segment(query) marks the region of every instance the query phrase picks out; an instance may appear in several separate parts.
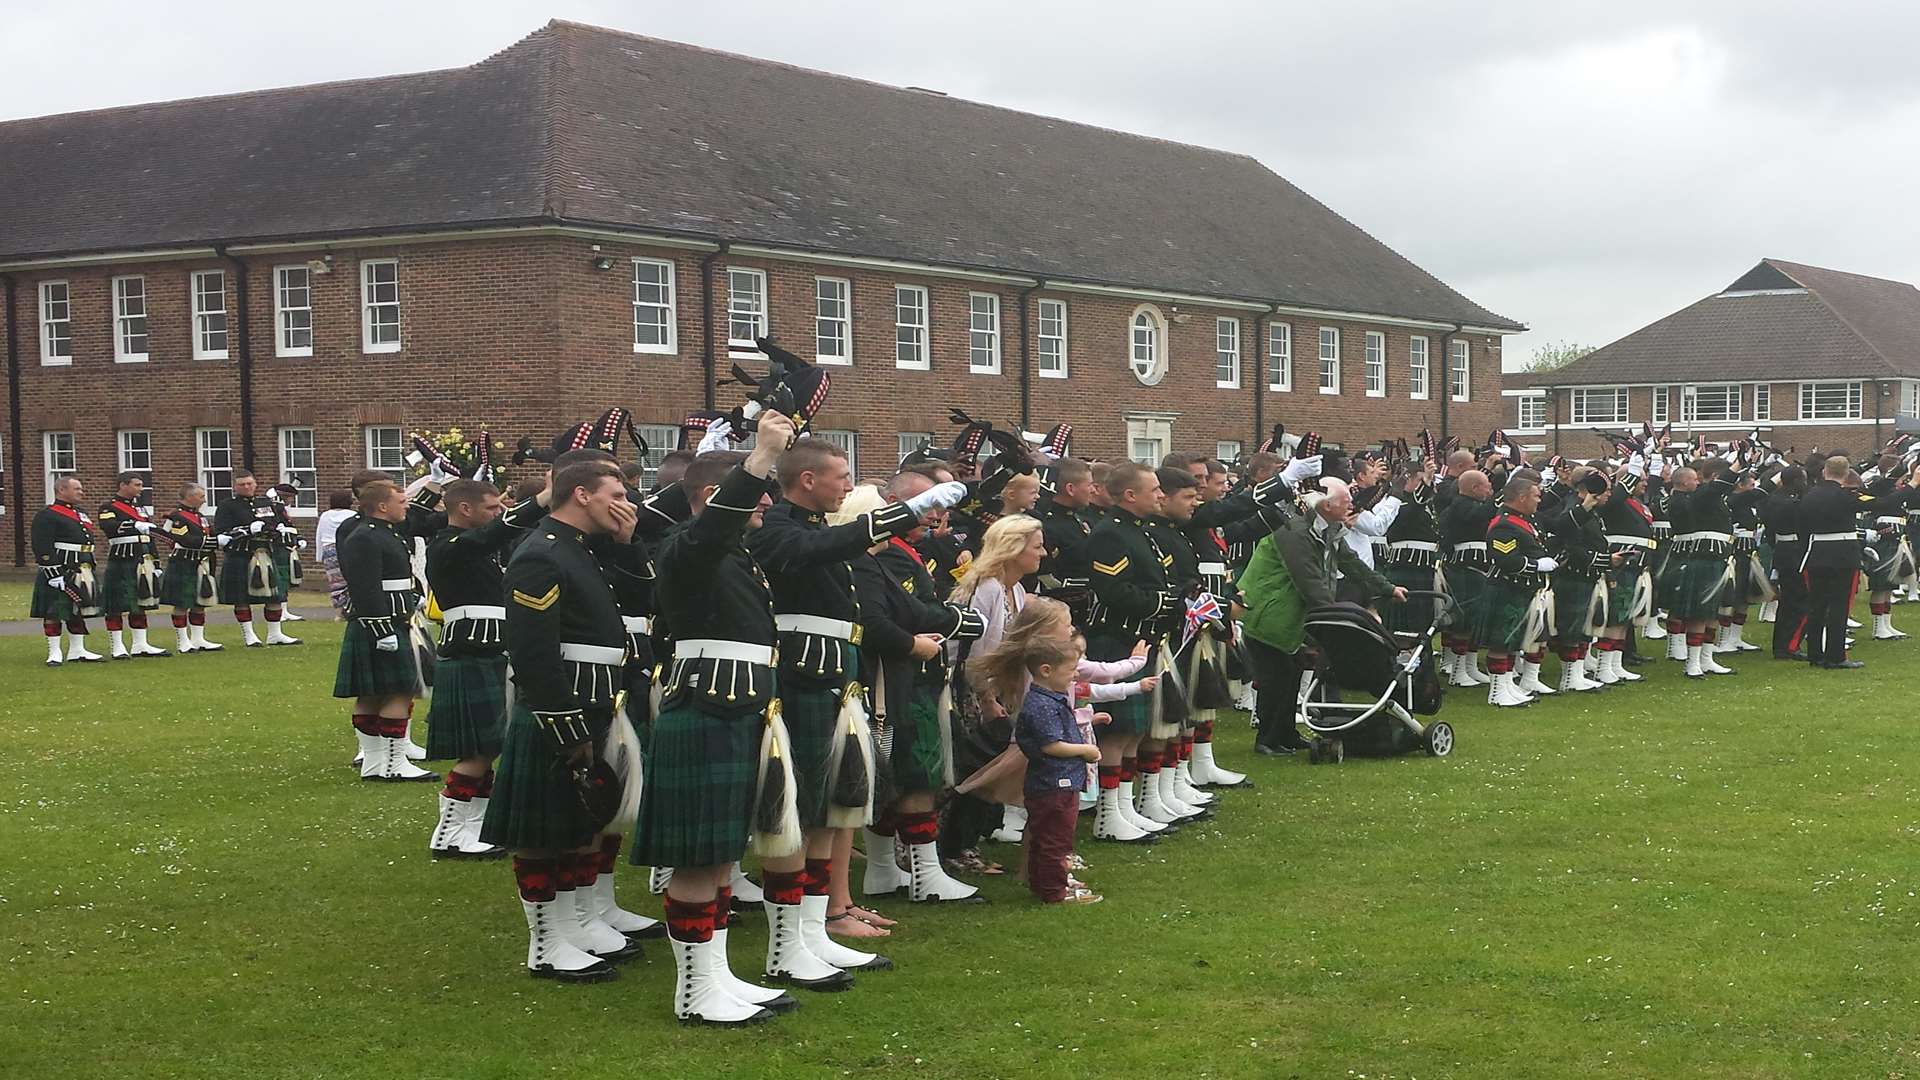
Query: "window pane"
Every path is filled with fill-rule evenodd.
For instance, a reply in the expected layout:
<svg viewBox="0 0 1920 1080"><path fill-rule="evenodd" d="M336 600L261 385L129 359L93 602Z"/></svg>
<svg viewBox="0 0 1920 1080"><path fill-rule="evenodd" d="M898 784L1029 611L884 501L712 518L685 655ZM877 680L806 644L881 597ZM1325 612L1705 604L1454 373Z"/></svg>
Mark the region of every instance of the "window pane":
<svg viewBox="0 0 1920 1080"><path fill-rule="evenodd" d="M1379 395L1385 393L1385 335L1377 332L1368 332L1365 341L1365 369L1366 391L1371 394Z"/></svg>
<svg viewBox="0 0 1920 1080"><path fill-rule="evenodd" d="M729 270L729 340L734 344L753 346L756 339L766 335L765 278L758 270Z"/></svg>
<svg viewBox="0 0 1920 1080"><path fill-rule="evenodd" d="M821 359L850 360L850 314L849 283L841 279L817 278L816 283L816 353Z"/></svg>
<svg viewBox="0 0 1920 1080"><path fill-rule="evenodd" d="M1470 343L1463 341L1452 342L1449 366L1449 393L1454 400L1468 400L1470 396Z"/></svg>
<svg viewBox="0 0 1920 1080"><path fill-rule="evenodd" d="M276 300L279 328L277 351L284 354L309 354L313 346L310 277L308 267L280 267L277 272Z"/></svg>
<svg viewBox="0 0 1920 1080"><path fill-rule="evenodd" d="M363 346L367 348L382 348L400 345L400 312L397 282L397 263L390 260L363 262Z"/></svg>
<svg viewBox="0 0 1920 1080"><path fill-rule="evenodd" d="M1240 324L1238 319L1216 319L1216 384L1223 387L1237 387L1239 382L1239 342Z"/></svg>
<svg viewBox="0 0 1920 1080"><path fill-rule="evenodd" d="M1274 323L1269 326L1269 382L1272 389L1291 390L1292 376L1291 337L1291 325L1284 323Z"/></svg>
<svg viewBox="0 0 1920 1080"><path fill-rule="evenodd" d="M229 429L197 429L196 436L199 482L206 489L208 506L216 506L232 493L232 461Z"/></svg>
<svg viewBox="0 0 1920 1080"><path fill-rule="evenodd" d="M926 292L919 287L896 286L896 364L903 367L922 368L928 367L928 317Z"/></svg>
<svg viewBox="0 0 1920 1080"><path fill-rule="evenodd" d="M987 294L970 294L969 299L969 363L972 370L984 372L998 371L999 366L999 338L998 297Z"/></svg>
<svg viewBox="0 0 1920 1080"><path fill-rule="evenodd" d="M386 471L396 483L405 484L405 467L402 428L395 426L377 426L365 428L366 451L366 468Z"/></svg>
<svg viewBox="0 0 1920 1080"><path fill-rule="evenodd" d="M1322 328L1319 333L1320 387L1323 391L1338 393L1340 379L1339 366L1339 330L1331 328Z"/></svg>
<svg viewBox="0 0 1920 1080"><path fill-rule="evenodd" d="M1041 300L1038 306L1038 368L1043 374L1066 375L1066 304L1057 300Z"/></svg>
<svg viewBox="0 0 1920 1080"><path fill-rule="evenodd" d="M647 351L672 352L675 346L673 265L666 261L634 259L634 346Z"/></svg>

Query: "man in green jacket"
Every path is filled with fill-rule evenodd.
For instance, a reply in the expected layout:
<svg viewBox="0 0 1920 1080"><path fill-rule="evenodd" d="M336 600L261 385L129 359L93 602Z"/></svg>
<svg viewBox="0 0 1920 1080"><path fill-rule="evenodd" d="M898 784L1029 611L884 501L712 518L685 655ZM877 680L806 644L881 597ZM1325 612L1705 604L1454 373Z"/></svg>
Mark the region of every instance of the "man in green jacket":
<svg viewBox="0 0 1920 1080"><path fill-rule="evenodd" d="M1323 493L1309 494L1304 500L1310 512L1290 520L1259 543L1237 582L1246 608L1241 624L1258 687L1256 752L1266 755L1288 754L1305 745L1295 725L1302 670L1305 619L1310 609L1334 603L1336 579L1342 576L1357 584L1370 603L1388 594L1402 601L1407 593L1364 564L1341 537L1354 513L1348 485L1336 479L1322 480Z"/></svg>

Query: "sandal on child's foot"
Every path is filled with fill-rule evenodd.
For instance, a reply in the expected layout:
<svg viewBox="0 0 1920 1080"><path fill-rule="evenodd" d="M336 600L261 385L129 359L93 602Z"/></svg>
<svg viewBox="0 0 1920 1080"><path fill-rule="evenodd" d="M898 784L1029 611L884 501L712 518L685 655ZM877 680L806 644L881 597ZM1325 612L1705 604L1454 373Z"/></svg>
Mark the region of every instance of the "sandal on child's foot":
<svg viewBox="0 0 1920 1080"><path fill-rule="evenodd" d="M882 928L891 928L897 925L896 921L885 917L877 912L853 904L847 910L847 914L870 925Z"/></svg>
<svg viewBox="0 0 1920 1080"><path fill-rule="evenodd" d="M1084 888L1071 889L1060 903L1076 905L1085 905L1097 903L1103 900L1102 896Z"/></svg>
<svg viewBox="0 0 1920 1080"><path fill-rule="evenodd" d="M827 916L825 922L827 932L838 937L851 938L878 938L890 936L890 931L863 921L854 916L850 910Z"/></svg>
<svg viewBox="0 0 1920 1080"><path fill-rule="evenodd" d="M1067 866L1070 871L1084 871L1089 869L1083 858L1076 853L1068 855L1067 862Z"/></svg>

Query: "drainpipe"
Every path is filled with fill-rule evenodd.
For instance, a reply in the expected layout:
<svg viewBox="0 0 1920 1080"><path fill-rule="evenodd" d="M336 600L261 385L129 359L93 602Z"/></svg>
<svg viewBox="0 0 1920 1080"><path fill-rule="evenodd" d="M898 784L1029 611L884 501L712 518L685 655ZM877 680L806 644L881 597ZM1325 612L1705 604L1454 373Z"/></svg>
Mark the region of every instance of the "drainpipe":
<svg viewBox="0 0 1920 1080"><path fill-rule="evenodd" d="M714 266L717 260L728 251L731 242L722 240L715 251L703 256L701 264L704 340L703 362L704 372L704 408L711 410L715 409L716 393L716 375L714 289ZM769 311L771 307L770 295L767 299Z"/></svg>
<svg viewBox="0 0 1920 1080"><path fill-rule="evenodd" d="M1022 433L1031 428L1032 367L1031 346L1029 334L1029 310L1033 293L1044 286L1044 280L1036 280L1035 284L1022 290L1018 297L1018 319L1020 338L1020 366L1019 379L1020 425Z"/></svg>
<svg viewBox="0 0 1920 1080"><path fill-rule="evenodd" d="M9 448L13 468L9 501L12 511L14 562L16 566L25 566L25 556L24 443L22 431L22 399L18 328L17 283L14 275L8 274L3 276L7 322L6 353L7 351Z"/></svg>
<svg viewBox="0 0 1920 1080"><path fill-rule="evenodd" d="M1265 351L1266 329L1274 312L1270 311L1256 314L1253 319L1253 338L1250 349L1243 349L1243 354L1250 354L1254 359L1251 368L1253 391L1253 438L1246 446L1256 449L1265 437L1264 408L1267 375Z"/></svg>
<svg viewBox="0 0 1920 1080"><path fill-rule="evenodd" d="M226 260L234 269L238 326L237 344L238 348L237 365L240 429L241 457L243 467L252 470L255 465L254 440L253 366L252 362L248 267L244 260L228 253L224 245L216 245L214 249L217 256Z"/></svg>
<svg viewBox="0 0 1920 1080"><path fill-rule="evenodd" d="M1451 345L1455 336L1463 330L1463 324L1457 324L1454 328L1445 334L1441 340L1442 347L1441 352L1442 361L1440 403L1440 425L1439 440L1444 441L1450 434L1451 372Z"/></svg>

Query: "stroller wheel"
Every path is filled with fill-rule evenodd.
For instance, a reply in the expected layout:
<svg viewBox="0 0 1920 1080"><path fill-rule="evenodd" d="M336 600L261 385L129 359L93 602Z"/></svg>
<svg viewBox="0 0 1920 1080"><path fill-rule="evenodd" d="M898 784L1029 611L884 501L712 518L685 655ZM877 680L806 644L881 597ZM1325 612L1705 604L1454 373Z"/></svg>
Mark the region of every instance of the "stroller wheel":
<svg viewBox="0 0 1920 1080"><path fill-rule="evenodd" d="M1308 749L1308 760L1310 765L1317 765L1323 763L1326 759L1323 752L1324 740L1316 738L1309 742Z"/></svg>
<svg viewBox="0 0 1920 1080"><path fill-rule="evenodd" d="M1426 733L1426 748L1428 755L1436 757L1444 757L1449 755L1453 747L1454 737L1451 725L1441 720L1429 726Z"/></svg>

